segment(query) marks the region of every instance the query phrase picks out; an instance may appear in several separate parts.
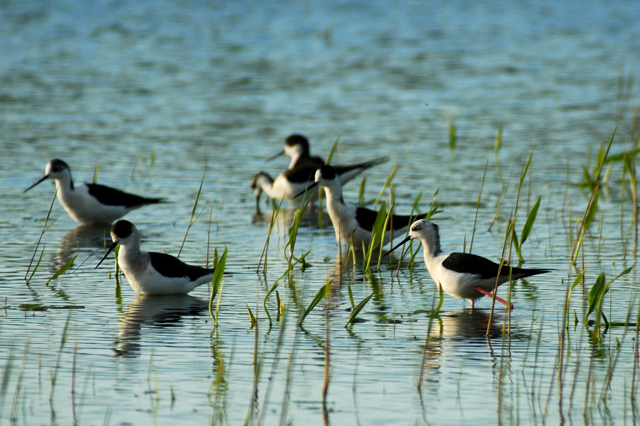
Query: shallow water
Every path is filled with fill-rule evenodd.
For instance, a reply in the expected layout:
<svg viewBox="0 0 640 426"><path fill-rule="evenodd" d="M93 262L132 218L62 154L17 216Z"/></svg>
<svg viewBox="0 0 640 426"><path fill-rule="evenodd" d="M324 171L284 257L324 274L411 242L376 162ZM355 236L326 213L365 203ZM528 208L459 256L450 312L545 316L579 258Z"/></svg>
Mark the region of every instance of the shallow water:
<svg viewBox="0 0 640 426"><path fill-rule="evenodd" d="M640 58L640 10L634 2L548 2L520 5L503 2L367 2L295 2L266 5L243 2L70 2L1 2L0 6L0 145L4 162L0 169L0 283L5 306L0 313L0 420L20 423L240 423L245 419L267 423L483 423L636 422L634 376L635 327L613 327L600 345L592 343L582 321L588 291L602 270L609 280L635 262L632 202L620 179L623 166L614 162L584 249L586 288L575 288L571 306L580 321L562 338L562 312L567 286L577 275L569 260L579 221L588 203L589 191L577 185L620 120L611 154L632 149L636 95L619 87L638 77ZM367 173L366 199L373 199L397 164L394 186L397 212L408 212L422 190L421 210L427 210L437 189L442 211L436 215L445 251L468 249L473 233L473 252L498 260L507 222L515 206L517 182L529 153L534 155L520 196L518 230L539 195L542 202L533 232L524 246L525 266L552 268L554 272L513 284L511 318L498 306L487 339L490 300L480 300L472 313L465 302L446 296L439 316L428 317L438 295L419 254L415 268L369 274L347 268L340 279L337 244L326 213L320 218L317 206L307 213L295 247L313 266L280 279L278 289L288 312L285 322L268 326L261 299L288 268L282 254L293 209L282 212L269 244L267 277L255 273L267 237L271 208L264 202L259 216L248 182L259 169L275 175L286 168L286 159L266 163L292 131L307 134L315 154L326 156L338 137L335 164L385 156L391 161ZM75 225L56 201L52 209L55 222L44 235L42 260L28 286L24 279L55 192L47 182L23 194L55 156L68 161L76 181L91 180L98 164L98 182L136 193L166 197L171 203L137 210L126 216L141 230L143 249L175 254L180 248L202 177L206 172L196 222L187 235L181 260L210 265L214 248L229 250L217 333L208 314L209 289L202 287L181 298L137 297L125 281L116 289L112 256L96 271L108 229ZM606 301L609 320L636 318L636 271L616 281ZM334 280L327 303L319 305L298 328L299 313L328 280ZM356 303L374 293L355 325L344 328L350 313L349 284ZM325 411L321 400L328 323L331 374ZM47 280L77 253L73 268L47 285ZM358 198L358 182L344 188L347 201ZM258 329L249 329L248 305L258 317ZM487 168L475 233L476 200ZM557 372L561 341L565 343L563 375ZM450 122L456 125L456 147L449 148ZM495 137L502 127L502 147L494 154ZM266 304L275 320L275 296ZM256 379L254 354L261 365Z"/></svg>

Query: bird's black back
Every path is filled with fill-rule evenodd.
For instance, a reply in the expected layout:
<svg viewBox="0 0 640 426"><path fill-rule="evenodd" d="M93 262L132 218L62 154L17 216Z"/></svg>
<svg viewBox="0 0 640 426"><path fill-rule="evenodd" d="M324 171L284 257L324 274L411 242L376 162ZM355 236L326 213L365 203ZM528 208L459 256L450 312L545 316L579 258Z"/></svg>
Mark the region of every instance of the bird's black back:
<svg viewBox="0 0 640 426"><path fill-rule="evenodd" d="M551 270L539 269L528 269L513 267L511 268L507 265L503 265L501 271L499 264L481 256L468 253L451 253L442 263L443 267L456 272L474 274L478 275L483 279L493 278L497 277L499 269L501 277L507 276L511 273L514 278L519 278L549 272Z"/></svg>
<svg viewBox="0 0 640 426"><path fill-rule="evenodd" d="M175 257L164 253L150 252L149 255L152 266L161 274L167 277L180 278L187 276L192 282L203 276L213 273L214 269L210 269L187 264Z"/></svg>
<svg viewBox="0 0 640 426"><path fill-rule="evenodd" d="M98 184L90 183L86 183L89 194L97 199L101 203L106 205L117 206L134 207L149 204L159 203L165 201L161 198L148 198L132 194L110 187Z"/></svg>
<svg viewBox="0 0 640 426"><path fill-rule="evenodd" d="M318 167L313 165L302 164L304 165L296 166L291 169L286 170L283 175L289 182L296 183L301 183L314 182L315 178L315 173Z"/></svg>
<svg viewBox="0 0 640 426"><path fill-rule="evenodd" d="M356 209L356 219L360 227L370 232L372 232L378 213L377 211L358 206ZM426 214L419 214L414 216L404 215L392 215L388 228L389 229L398 230L406 227L414 221L426 217Z"/></svg>

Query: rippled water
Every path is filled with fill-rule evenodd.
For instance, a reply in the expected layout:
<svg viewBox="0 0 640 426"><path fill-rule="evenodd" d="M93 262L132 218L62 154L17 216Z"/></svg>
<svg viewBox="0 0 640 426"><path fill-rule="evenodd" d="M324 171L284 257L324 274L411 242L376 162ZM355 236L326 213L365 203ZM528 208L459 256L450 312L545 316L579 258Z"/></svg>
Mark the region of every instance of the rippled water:
<svg viewBox="0 0 640 426"><path fill-rule="evenodd" d="M0 317L0 422L34 423L134 424L275 422L392 423L557 423L562 421L622 423L638 421L633 392L635 328L612 327L601 345L592 344L582 320L588 290L602 270L610 279L634 263L632 207L628 191L622 194L622 165L613 162L598 214L584 247L587 288L576 288L571 304L581 322L567 331L564 376L557 373L563 304L567 286L577 275L569 260L578 222L588 202L588 191L576 185L619 123L612 155L632 149L637 101L631 80L637 80L640 60L640 9L635 2L547 2L519 5L506 2L293 2L268 5L248 2L6 2L0 3L0 185L0 284L5 302ZM435 287L420 259L414 271L345 272L340 286L337 243L326 214L320 220L317 207L307 214L296 248L314 266L281 279L278 288L290 316L269 330L261 299L288 267L282 255L293 208L282 214L270 241L267 278L255 273L269 229L270 209L265 203L259 216L248 182L259 169L276 175L286 167L286 159L266 163L292 131L309 135L314 153L326 156L337 138L336 164L389 155L391 161L367 173L367 198L374 198L395 166L396 211L409 211L420 190L425 211L437 189L442 211L437 216L444 250L461 250L470 243L479 189L487 167L472 252L497 260L505 228L515 204L517 180L530 152L534 155L519 204L522 217L540 195L541 206L533 233L523 248L527 266L554 268L552 273L513 285L514 310L510 320L501 308L494 317L487 339L490 300L480 300L472 313L466 303L446 296L439 316L430 320ZM216 333L208 313L208 289L202 287L181 298L137 297L125 281L118 292L109 261L95 271L107 229L77 226L56 202L51 216L57 219L44 235L42 261L28 286L24 279L55 191L45 183L23 195L55 156L68 161L76 181L91 180L98 164L98 181L130 192L167 197L172 203L138 210L127 216L141 231L143 249L178 253L203 174L202 213L188 235L180 258L191 263L211 263L213 249L230 249ZM622 321L636 316L636 271L616 281L606 302L609 320ZM327 280L335 280L326 306L321 304L297 327L299 312ZM375 293L354 326L343 328L349 314L348 284L356 302ZM325 412L321 402L328 320L330 379ZM47 284L47 280L77 253L73 269ZM249 329L248 305L259 318L258 329ZM355 201L359 186L347 186L344 198ZM502 148L494 155L497 129L502 127ZM456 148L449 148L451 122L456 128ZM274 296L267 305L275 317ZM256 380L254 354L260 367Z"/></svg>

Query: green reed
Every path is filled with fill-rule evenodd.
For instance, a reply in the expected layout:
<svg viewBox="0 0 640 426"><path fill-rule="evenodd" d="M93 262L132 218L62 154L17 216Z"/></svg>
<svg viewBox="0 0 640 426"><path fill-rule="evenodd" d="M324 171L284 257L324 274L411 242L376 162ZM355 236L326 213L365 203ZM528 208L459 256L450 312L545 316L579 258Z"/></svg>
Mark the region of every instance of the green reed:
<svg viewBox="0 0 640 426"><path fill-rule="evenodd" d="M197 221L200 216L204 210L204 207L194 219L195 214L201 194L204 181L206 174L206 169L205 167L201 180L194 202L191 212L189 222L180 248L176 257L179 258L180 255L186 241L189 232L191 228Z"/></svg>
<svg viewBox="0 0 640 426"><path fill-rule="evenodd" d="M249 315L250 322L250 326L249 329L250 329L254 328L257 324L257 320L252 311L248 305L248 303L245 303L248 315Z"/></svg>
<svg viewBox="0 0 640 426"><path fill-rule="evenodd" d="M363 177L363 178L359 187L358 200L358 206L364 207L365 203L365 199L364 199L366 184L366 177Z"/></svg>
<svg viewBox="0 0 640 426"><path fill-rule="evenodd" d="M267 292L263 300L263 304L262 305L268 320L269 326L269 330L272 326L272 319L266 304L269 297L277 288L279 284L280 280L279 278L270 288ZM277 306L278 312L280 311L280 307L282 302L279 297L279 294L277 294Z"/></svg>
<svg viewBox="0 0 640 426"><path fill-rule="evenodd" d="M214 323L214 327L218 328L218 316L220 301L222 295L223 283L223 276L226 265L226 260L228 251L226 247L220 259L217 261L217 249L214 264L215 269L212 278L212 287L208 307L210 315ZM218 295L215 311L215 315L212 309L213 301L215 298Z"/></svg>
<svg viewBox="0 0 640 426"><path fill-rule="evenodd" d="M322 286L318 291L312 300L302 314L297 324L301 327L303 322L308 315L324 298L328 293L332 283L332 281L328 281L326 285Z"/></svg>
<svg viewBox="0 0 640 426"><path fill-rule="evenodd" d="M535 222L541 198L540 196L536 203L529 213L526 221L521 233L520 242L518 242L518 238L515 229L515 223L518 216L518 208L522 187L530 166L533 155L533 152L529 156L521 173L520 179L518 184L514 210L514 214L511 226L512 230L510 248L512 242L519 259L520 264L524 263L524 259L522 256L522 246L527 239Z"/></svg>
<svg viewBox="0 0 640 426"><path fill-rule="evenodd" d="M451 150L455 150L456 146L457 137L456 132L456 126L453 120L454 119L452 119L449 124L449 147Z"/></svg>
<svg viewBox="0 0 640 426"><path fill-rule="evenodd" d="M294 252L297 236L302 219L309 202L309 200L305 200L302 204L301 207L296 210L294 214L294 218L288 232L288 240L283 249L285 259L288 261L288 272L293 270L293 260L301 264L303 271L312 265L306 262L305 258L309 255L310 251L304 253L298 257L295 257Z"/></svg>
<svg viewBox="0 0 640 426"><path fill-rule="evenodd" d="M565 328L569 329L569 317L570 303L572 292L583 280L586 269L580 272L576 277L573 282L571 286L568 286L565 298L564 309Z"/></svg>
<svg viewBox="0 0 640 426"><path fill-rule="evenodd" d="M70 267L72 267L79 253L78 253L74 256L64 265L56 272L55 272L53 276L48 279L45 284L46 285L48 286L50 282L66 272Z"/></svg>
<svg viewBox="0 0 640 426"><path fill-rule="evenodd" d="M400 166L396 166L387 179L384 184L375 200L373 204L373 208L375 209L380 201L383 195L386 190L391 184L399 167Z"/></svg>
<svg viewBox="0 0 640 426"><path fill-rule="evenodd" d="M541 200L541 196L539 196L536 202L533 207L530 211L526 221L525 226L524 224L519 240L514 230L513 238L514 240L514 246L517 255L519 259L519 264L525 263L522 253L522 246L526 241L530 234L536 219Z"/></svg>
<svg viewBox="0 0 640 426"><path fill-rule="evenodd" d="M584 318L585 326L588 322L588 318L592 312L595 314L593 337L596 342L601 342L600 321L601 317L605 324L605 333L610 325L608 320L604 313L602 306L604 296L608 293L611 287L611 284L619 278L630 273L633 267L625 269L612 280L608 282L606 280L605 273L601 272L589 293L588 300L588 308Z"/></svg>
<svg viewBox="0 0 640 426"><path fill-rule="evenodd" d="M325 316L325 331L324 354L324 360L323 381L321 393L322 395L322 408L324 424L329 424L328 418L327 403L326 405L329 386L330 376L330 362L331 358L330 345L330 335L329 306L328 308L329 303L325 303L324 318ZM327 286L331 286L329 282Z"/></svg>
<svg viewBox="0 0 640 426"><path fill-rule="evenodd" d="M475 233L477 226L477 220L480 207L481 203L481 198L483 190L487 172L488 166L488 162L486 162L485 167L477 199L474 220L471 237L469 247L469 253L473 252L472 251L473 244ZM496 147L496 152L500 148ZM498 139L496 143L498 146ZM501 131L499 134L501 135Z"/></svg>
<svg viewBox="0 0 640 426"><path fill-rule="evenodd" d="M496 169L497 174L500 182L503 188L505 187L505 183L502 175L498 157L502 144L502 127L499 125L495 140L494 153L494 161Z"/></svg>
<svg viewBox="0 0 640 426"><path fill-rule="evenodd" d="M279 204L276 205L275 201L272 202L272 206L273 208L268 232L264 247L260 257L258 265L256 269L256 273L258 274L264 258L264 266L262 271L265 275L267 271L268 248L272 232L275 226L277 218L281 210L281 208L284 198L280 200Z"/></svg>
<svg viewBox="0 0 640 426"><path fill-rule="evenodd" d="M41 262L44 252L45 246L43 243L43 248L41 252L37 262L30 275L31 268L41 242L44 235L53 225L56 221L55 219L49 224L49 219L52 211L53 205L57 196L58 191L57 186L55 192L46 216L43 227L35 247L34 252L31 259L29 264L24 278L28 286L30 282L37 270Z"/></svg>
<svg viewBox="0 0 640 426"><path fill-rule="evenodd" d="M358 315L369 301L375 293L372 293L361 301L357 306L353 306L354 302L350 285L348 288L350 300L352 307L352 311L346 322L344 327L346 327L350 324L352 324L355 322Z"/></svg>
<svg viewBox="0 0 640 426"><path fill-rule="evenodd" d="M383 242L385 230L388 223L389 217L387 213L386 202L382 202L377 214L375 223L373 227L370 241L368 246L364 252L364 257L363 270L370 270L372 260L375 249Z"/></svg>

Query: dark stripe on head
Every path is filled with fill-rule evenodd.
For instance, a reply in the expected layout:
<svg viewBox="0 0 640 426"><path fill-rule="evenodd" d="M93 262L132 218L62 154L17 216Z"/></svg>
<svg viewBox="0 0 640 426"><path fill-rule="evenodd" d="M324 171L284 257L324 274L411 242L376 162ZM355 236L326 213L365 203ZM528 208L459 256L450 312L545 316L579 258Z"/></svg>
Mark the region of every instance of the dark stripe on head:
<svg viewBox="0 0 640 426"><path fill-rule="evenodd" d="M69 169L70 170L69 166L63 161L57 158L50 161L51 166L51 170L54 172L60 172L65 169Z"/></svg>
<svg viewBox="0 0 640 426"><path fill-rule="evenodd" d="M433 227L435 233L434 240L434 246L432 250L435 256L439 255L442 252L441 247L439 229L438 225L432 222L430 223Z"/></svg>
<svg viewBox="0 0 640 426"><path fill-rule="evenodd" d="M331 166L327 165L320 167L320 177L323 179L327 180L331 180L335 179L337 175L336 170Z"/></svg>
<svg viewBox="0 0 640 426"><path fill-rule="evenodd" d="M285 144L288 146L293 146L300 145L302 148L303 152L309 153L309 143L307 138L299 134L292 134L285 140Z"/></svg>
<svg viewBox="0 0 640 426"><path fill-rule="evenodd" d="M133 233L134 225L130 222L126 220L119 220L111 227L111 233L117 236L122 239L129 237Z"/></svg>

